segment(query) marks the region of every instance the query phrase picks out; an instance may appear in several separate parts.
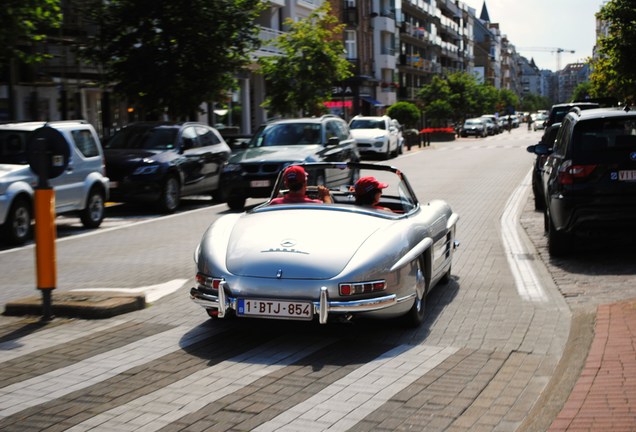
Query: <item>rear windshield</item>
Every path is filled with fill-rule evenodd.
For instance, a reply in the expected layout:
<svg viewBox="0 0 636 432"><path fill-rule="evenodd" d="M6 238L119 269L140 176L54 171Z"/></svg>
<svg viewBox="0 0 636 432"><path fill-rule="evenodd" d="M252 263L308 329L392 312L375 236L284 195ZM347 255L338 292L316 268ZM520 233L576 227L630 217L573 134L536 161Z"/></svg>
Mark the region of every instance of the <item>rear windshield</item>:
<svg viewBox="0 0 636 432"><path fill-rule="evenodd" d="M29 132L25 131L0 131L0 163L5 164L27 164L27 156L26 145Z"/></svg>
<svg viewBox="0 0 636 432"><path fill-rule="evenodd" d="M260 130L255 134L250 143L250 147L280 146L301 145L309 145L320 144L322 140L321 134L322 128L320 123L302 123L285 123L269 125Z"/></svg>
<svg viewBox="0 0 636 432"><path fill-rule="evenodd" d="M633 117L617 117L619 118L600 119L581 122L575 128L572 139L576 145L573 145L573 157L582 162L588 161L603 162L623 161L628 155L636 150L636 119Z"/></svg>
<svg viewBox="0 0 636 432"><path fill-rule="evenodd" d="M155 126L128 126L115 134L107 143L105 147L111 149L150 149L163 150L176 148L178 128L173 127Z"/></svg>

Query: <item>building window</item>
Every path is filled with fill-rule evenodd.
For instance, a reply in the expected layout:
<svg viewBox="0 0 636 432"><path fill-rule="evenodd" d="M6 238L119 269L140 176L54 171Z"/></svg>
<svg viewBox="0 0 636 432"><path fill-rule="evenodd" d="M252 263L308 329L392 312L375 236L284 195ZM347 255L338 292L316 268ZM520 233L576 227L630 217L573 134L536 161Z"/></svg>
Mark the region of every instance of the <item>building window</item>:
<svg viewBox="0 0 636 432"><path fill-rule="evenodd" d="M358 58L357 53L357 36L356 31L352 30L345 30L345 44L346 58L353 59Z"/></svg>

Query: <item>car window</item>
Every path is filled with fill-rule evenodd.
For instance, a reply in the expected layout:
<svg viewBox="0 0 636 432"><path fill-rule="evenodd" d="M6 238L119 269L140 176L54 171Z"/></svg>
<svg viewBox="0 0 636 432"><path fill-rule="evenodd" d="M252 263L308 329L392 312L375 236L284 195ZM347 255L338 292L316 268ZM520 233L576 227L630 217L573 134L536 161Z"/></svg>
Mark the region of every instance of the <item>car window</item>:
<svg viewBox="0 0 636 432"><path fill-rule="evenodd" d="M298 123L284 123L268 125L257 132L249 145L252 147L275 146L305 145L310 144L321 144L321 123Z"/></svg>
<svg viewBox="0 0 636 432"><path fill-rule="evenodd" d="M98 145L92 134L89 130L72 130L71 133L75 145L82 155L87 158L97 156L101 153L99 153Z"/></svg>
<svg viewBox="0 0 636 432"><path fill-rule="evenodd" d="M339 128L337 126L336 122L332 121L330 121L326 123L326 137L328 141L331 137L336 137L340 139L338 140L342 140L341 132Z"/></svg>
<svg viewBox="0 0 636 432"><path fill-rule="evenodd" d="M333 121L334 127L336 129L337 133L338 136L341 141L346 140L349 138L349 130L347 124L343 121Z"/></svg>
<svg viewBox="0 0 636 432"><path fill-rule="evenodd" d="M589 120L578 123L574 130L572 140L577 144L573 146L572 153L574 158L579 162L586 162L593 161L605 163L626 159L623 155L636 151L636 119L632 118L622 117L620 118L608 118Z"/></svg>
<svg viewBox="0 0 636 432"><path fill-rule="evenodd" d="M115 134L104 147L114 149L155 149L162 150L175 148L178 129L174 127L167 127L159 126L155 127L149 126L140 126L135 125L126 127Z"/></svg>
<svg viewBox="0 0 636 432"><path fill-rule="evenodd" d="M196 130L198 137L199 142L202 147L211 146L218 144L221 142L219 138L212 129L203 127L197 125Z"/></svg>
<svg viewBox="0 0 636 432"><path fill-rule="evenodd" d="M183 129L181 137L182 142L185 149L191 149L199 147L199 142L197 138L197 134L196 130L194 126L188 126Z"/></svg>
<svg viewBox="0 0 636 432"><path fill-rule="evenodd" d="M27 164L26 144L28 132L0 131L0 163L11 164Z"/></svg>
<svg viewBox="0 0 636 432"><path fill-rule="evenodd" d="M567 147L569 144L570 138L570 134L572 127L572 122L566 118L563 123L558 132L554 147L554 154L562 157L565 156Z"/></svg>

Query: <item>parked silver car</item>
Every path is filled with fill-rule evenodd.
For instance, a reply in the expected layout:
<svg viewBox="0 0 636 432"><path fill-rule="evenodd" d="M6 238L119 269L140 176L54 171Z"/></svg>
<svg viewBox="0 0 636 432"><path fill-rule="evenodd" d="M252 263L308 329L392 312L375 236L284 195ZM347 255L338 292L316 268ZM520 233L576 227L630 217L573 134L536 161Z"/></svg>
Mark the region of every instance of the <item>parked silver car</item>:
<svg viewBox="0 0 636 432"><path fill-rule="evenodd" d="M105 171L102 147L96 132L91 125L83 121L46 122L46 125L60 132L69 148L69 163L61 175L49 181L55 192L55 208L56 214L76 212L86 228L95 228L100 225L104 217L106 201L109 195L109 183ZM31 169L28 163L27 143L32 132L44 126L44 122L0 124L0 233L3 240L11 244L22 244L30 238L33 215L33 202L34 190L38 183L38 177Z"/></svg>
<svg viewBox="0 0 636 432"><path fill-rule="evenodd" d="M271 199L287 194L280 174L270 200L247 212L230 214L217 219L207 230L195 251L196 273L196 286L191 289L190 297L214 318L224 318L234 315L242 317L299 320L317 320L321 325L331 320L350 319L357 316L380 318L402 318L408 325L417 326L424 320L426 296L436 285L450 281L452 261L456 245L455 234L458 217L444 200L433 200L420 205L403 172L386 165L352 163L301 163L308 175L307 184L315 184L315 179L328 171L335 171L324 178L339 179L333 183L325 182L331 193L331 203L271 204ZM374 193L372 177L382 189L380 200L375 207L356 203L356 187L345 180L358 177L357 186L365 185L365 191ZM311 186L307 194L314 198L319 187Z"/></svg>

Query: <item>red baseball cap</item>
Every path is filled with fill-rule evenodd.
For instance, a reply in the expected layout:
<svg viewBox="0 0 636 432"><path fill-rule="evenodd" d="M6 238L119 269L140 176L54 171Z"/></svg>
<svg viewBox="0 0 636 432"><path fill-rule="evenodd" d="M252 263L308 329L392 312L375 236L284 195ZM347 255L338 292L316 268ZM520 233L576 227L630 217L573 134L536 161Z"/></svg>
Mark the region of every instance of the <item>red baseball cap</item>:
<svg viewBox="0 0 636 432"><path fill-rule="evenodd" d="M389 185L386 183L379 182L375 177L370 176L366 177L363 177L358 180L355 185L355 190L357 194L365 194L375 190L383 189L388 187Z"/></svg>
<svg viewBox="0 0 636 432"><path fill-rule="evenodd" d="M286 168L284 173L283 178L286 184L290 184L301 183L306 182L307 174L303 167L295 165Z"/></svg>

